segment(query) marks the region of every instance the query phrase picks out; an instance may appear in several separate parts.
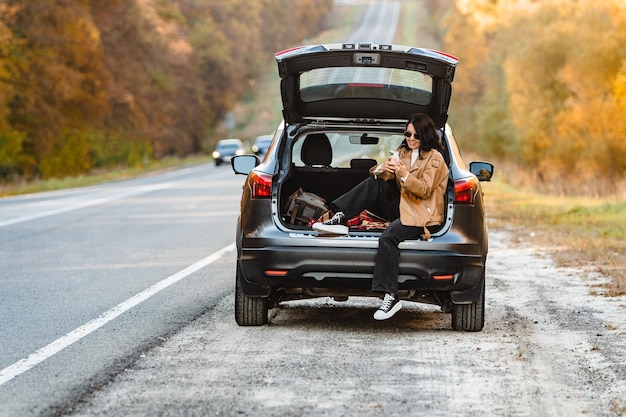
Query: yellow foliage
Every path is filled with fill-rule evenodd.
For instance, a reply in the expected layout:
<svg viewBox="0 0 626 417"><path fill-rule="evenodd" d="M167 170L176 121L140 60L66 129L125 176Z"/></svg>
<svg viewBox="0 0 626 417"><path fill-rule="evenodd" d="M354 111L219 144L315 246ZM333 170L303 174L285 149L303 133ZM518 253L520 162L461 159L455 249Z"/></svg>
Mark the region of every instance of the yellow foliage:
<svg viewBox="0 0 626 417"><path fill-rule="evenodd" d="M528 0L456 0L458 12L452 15L444 51L456 51L460 59L455 86L455 95L460 93L463 109L455 111L467 118L462 124L474 125L474 131L487 136L472 142L500 156L507 149L509 158L518 160L521 155L523 164L534 171L539 182L568 184L586 179L591 183L606 179L618 182L626 177L626 50L626 3L621 0L596 1L592 0L543 0L539 2ZM566 184L553 188L559 192L568 192ZM573 186L571 192L578 192L580 187ZM512 141L504 147L502 141ZM595 192L590 187L583 192ZM597 171L602 172L602 178L598 178ZM458 85L470 82L471 86Z"/></svg>
<svg viewBox="0 0 626 417"><path fill-rule="evenodd" d="M613 87L613 93L615 97L620 103L625 106L621 108L626 108L626 60L623 60L621 68L615 79Z"/></svg>

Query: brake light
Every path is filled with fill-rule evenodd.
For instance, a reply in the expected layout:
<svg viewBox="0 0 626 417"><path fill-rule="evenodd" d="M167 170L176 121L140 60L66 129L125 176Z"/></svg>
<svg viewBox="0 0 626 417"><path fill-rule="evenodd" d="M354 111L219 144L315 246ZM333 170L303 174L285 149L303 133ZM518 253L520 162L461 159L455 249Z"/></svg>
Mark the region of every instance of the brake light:
<svg viewBox="0 0 626 417"><path fill-rule="evenodd" d="M455 203L460 204L468 204L470 205L474 204L474 197L478 189L478 181L475 176L466 178L454 181Z"/></svg>
<svg viewBox="0 0 626 417"><path fill-rule="evenodd" d="M432 275L432 278L435 280L452 280L454 277L455 276L451 274L448 274L444 275Z"/></svg>
<svg viewBox="0 0 626 417"><path fill-rule="evenodd" d="M264 173L260 173L252 171L249 176L249 185L251 189L252 198L270 198L271 192L272 176L268 174Z"/></svg>
<svg viewBox="0 0 626 417"><path fill-rule="evenodd" d="M348 86L351 87L358 87L377 88L382 88L383 86L382 84L374 83L349 83Z"/></svg>
<svg viewBox="0 0 626 417"><path fill-rule="evenodd" d="M447 57L456 61L460 60L455 56L441 51L440 51L432 49L429 49L430 51L443 56Z"/></svg>
<svg viewBox="0 0 626 417"><path fill-rule="evenodd" d="M269 276L277 276L282 277L287 276L288 272L289 271L283 270L265 270L265 274Z"/></svg>
<svg viewBox="0 0 626 417"><path fill-rule="evenodd" d="M276 53L275 52L275 57L278 57L285 54L298 50L303 48L303 46L296 46L298 47L294 47L283 50Z"/></svg>

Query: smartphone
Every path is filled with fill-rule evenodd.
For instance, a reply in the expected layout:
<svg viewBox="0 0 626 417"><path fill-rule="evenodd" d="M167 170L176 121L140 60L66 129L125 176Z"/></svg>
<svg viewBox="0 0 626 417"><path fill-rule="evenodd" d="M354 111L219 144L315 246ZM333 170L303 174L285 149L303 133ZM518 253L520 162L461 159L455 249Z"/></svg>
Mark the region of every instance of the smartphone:
<svg viewBox="0 0 626 417"><path fill-rule="evenodd" d="M390 151L390 156L395 159L398 160L399 160L399 152L397 151Z"/></svg>

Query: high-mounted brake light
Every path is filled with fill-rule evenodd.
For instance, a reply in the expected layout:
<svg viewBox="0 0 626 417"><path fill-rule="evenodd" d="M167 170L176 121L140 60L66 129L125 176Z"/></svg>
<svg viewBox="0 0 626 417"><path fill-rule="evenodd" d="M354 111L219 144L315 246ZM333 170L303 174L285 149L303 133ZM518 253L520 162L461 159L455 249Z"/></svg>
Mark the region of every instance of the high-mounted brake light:
<svg viewBox="0 0 626 417"><path fill-rule="evenodd" d="M358 87L377 88L382 88L384 87L383 84L373 83L349 83L348 86L351 87Z"/></svg>
<svg viewBox="0 0 626 417"><path fill-rule="evenodd" d="M270 197L271 193L272 176L268 174L251 171L249 178L249 185L251 189L251 195L253 199L268 198Z"/></svg>
<svg viewBox="0 0 626 417"><path fill-rule="evenodd" d="M471 205L474 204L474 198L478 189L479 183L475 176L466 178L454 181L455 203L460 204L467 204Z"/></svg>

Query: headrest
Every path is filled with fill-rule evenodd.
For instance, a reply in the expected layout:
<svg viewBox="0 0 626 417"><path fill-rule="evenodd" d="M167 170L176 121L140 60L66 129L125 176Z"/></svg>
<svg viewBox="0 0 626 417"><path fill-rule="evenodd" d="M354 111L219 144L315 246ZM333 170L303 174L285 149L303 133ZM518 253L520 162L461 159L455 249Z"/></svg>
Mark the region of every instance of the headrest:
<svg viewBox="0 0 626 417"><path fill-rule="evenodd" d="M350 162L350 167L354 169L369 169L378 163L375 159L364 158L360 158L358 159L352 159Z"/></svg>
<svg viewBox="0 0 626 417"><path fill-rule="evenodd" d="M315 133L307 135L301 149L301 160L308 166L316 165L329 166L332 160L332 148L329 140L326 134L322 133Z"/></svg>

